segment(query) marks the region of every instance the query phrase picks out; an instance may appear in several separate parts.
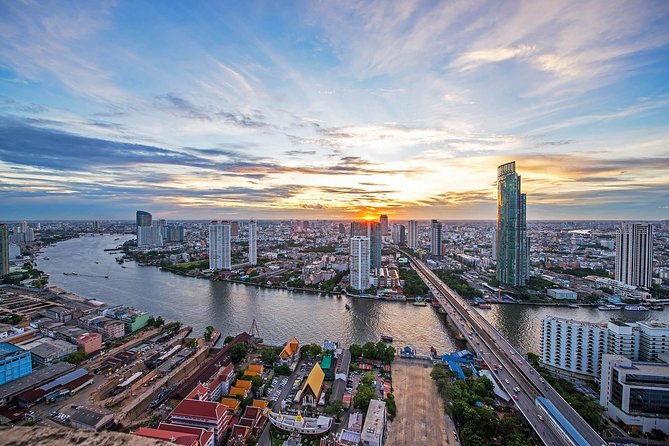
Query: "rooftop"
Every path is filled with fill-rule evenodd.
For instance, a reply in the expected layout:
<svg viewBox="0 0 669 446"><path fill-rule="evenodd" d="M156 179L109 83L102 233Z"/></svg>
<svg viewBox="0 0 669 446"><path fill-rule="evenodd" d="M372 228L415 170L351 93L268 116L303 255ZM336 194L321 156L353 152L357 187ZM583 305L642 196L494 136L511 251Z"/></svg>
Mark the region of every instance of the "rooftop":
<svg viewBox="0 0 669 446"><path fill-rule="evenodd" d="M13 356L22 352L24 352L24 350L12 344L6 342L2 342L1 344L0 342L0 359L3 359L10 356Z"/></svg>

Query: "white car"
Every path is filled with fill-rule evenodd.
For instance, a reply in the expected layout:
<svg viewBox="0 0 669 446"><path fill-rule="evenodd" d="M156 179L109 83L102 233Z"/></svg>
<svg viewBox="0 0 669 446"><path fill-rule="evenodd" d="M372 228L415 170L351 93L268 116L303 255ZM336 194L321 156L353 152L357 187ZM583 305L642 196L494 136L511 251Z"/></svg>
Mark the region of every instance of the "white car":
<svg viewBox="0 0 669 446"><path fill-rule="evenodd" d="M505 383L507 384L511 384L510 383L508 379L505 379Z"/></svg>

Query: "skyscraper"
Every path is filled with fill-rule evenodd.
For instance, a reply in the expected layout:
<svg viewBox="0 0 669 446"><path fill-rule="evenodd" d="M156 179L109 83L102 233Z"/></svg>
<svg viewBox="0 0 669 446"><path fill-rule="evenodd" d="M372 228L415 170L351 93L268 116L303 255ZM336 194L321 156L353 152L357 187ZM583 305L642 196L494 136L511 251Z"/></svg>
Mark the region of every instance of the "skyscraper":
<svg viewBox="0 0 669 446"><path fill-rule="evenodd" d="M369 232L368 227L369 223L367 222L357 222L355 221L350 223L350 235L351 237L358 236L369 236Z"/></svg>
<svg viewBox="0 0 669 446"><path fill-rule="evenodd" d="M361 291L368 289L370 285L370 241L369 237L363 236L353 236L350 240L350 286L356 290Z"/></svg>
<svg viewBox="0 0 669 446"><path fill-rule="evenodd" d="M163 231L160 223L154 225L152 221L152 216L150 213L143 211L136 211L137 237L137 241L138 247L147 246L163 246Z"/></svg>
<svg viewBox="0 0 669 446"><path fill-rule="evenodd" d="M647 288L651 287L653 252L653 228L651 224L643 223L635 223L631 224L622 224L616 231L616 238L615 279L626 284Z"/></svg>
<svg viewBox="0 0 669 446"><path fill-rule="evenodd" d="M430 239L431 245L431 255L438 259L442 257L442 224L436 220L432 220L431 225L431 235Z"/></svg>
<svg viewBox="0 0 669 446"><path fill-rule="evenodd" d="M416 249L418 245L418 228L416 220L409 220L408 225L408 238L407 242L408 248L412 249Z"/></svg>
<svg viewBox="0 0 669 446"><path fill-rule="evenodd" d="M136 214L136 225L139 226L151 226L152 224L152 214L149 213L145 211L137 211Z"/></svg>
<svg viewBox="0 0 669 446"><path fill-rule="evenodd" d="M230 269L231 267L231 226L229 221L218 221L214 220L210 222L209 229L209 269L213 270Z"/></svg>
<svg viewBox="0 0 669 446"><path fill-rule="evenodd" d="M378 222L371 222L368 227L369 228L370 250L370 265L371 269L381 268L382 248L382 225Z"/></svg>
<svg viewBox="0 0 669 446"><path fill-rule="evenodd" d="M389 227L388 216L386 215L380 215L379 221L381 225L382 235L386 236L387 235L389 234Z"/></svg>
<svg viewBox="0 0 669 446"><path fill-rule="evenodd" d="M9 273L9 232L8 228L4 224L0 224L0 277L5 275Z"/></svg>
<svg viewBox="0 0 669 446"><path fill-rule="evenodd" d="M257 265L257 239L258 235L257 228L257 222L254 220L249 220L249 234L248 257L250 265Z"/></svg>
<svg viewBox="0 0 669 446"><path fill-rule="evenodd" d="M406 245L406 239L405 226L400 224L393 224L391 227L391 236L392 242L398 245Z"/></svg>
<svg viewBox="0 0 669 446"><path fill-rule="evenodd" d="M526 195L521 192L521 177L515 173L515 161L499 166L497 170L498 182L496 240L497 270L497 279L504 284L514 286L525 286L528 277L529 265L529 239L527 235L526 212Z"/></svg>

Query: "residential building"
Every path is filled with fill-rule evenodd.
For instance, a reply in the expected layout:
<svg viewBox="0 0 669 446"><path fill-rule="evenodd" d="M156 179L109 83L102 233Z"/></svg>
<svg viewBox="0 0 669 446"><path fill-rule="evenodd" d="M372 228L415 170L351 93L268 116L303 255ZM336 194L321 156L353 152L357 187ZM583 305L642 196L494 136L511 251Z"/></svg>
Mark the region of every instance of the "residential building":
<svg viewBox="0 0 669 446"><path fill-rule="evenodd" d="M442 224L436 220L432 220L431 225L430 232L430 236L431 256L436 259L440 259L442 256Z"/></svg>
<svg viewBox="0 0 669 446"><path fill-rule="evenodd" d="M662 322L625 322L618 320L612 320L607 323L592 323L554 317L546 317L542 322L540 360L543 366L553 374L572 381L593 380L599 379L602 368L602 359L604 354L623 356L635 361L656 361L664 355L669 354L669 324Z"/></svg>
<svg viewBox="0 0 669 446"><path fill-rule="evenodd" d="M389 225L388 216L386 215L380 215L379 222L381 226L382 235L386 236L387 235L389 234Z"/></svg>
<svg viewBox="0 0 669 446"><path fill-rule="evenodd" d="M406 246L406 230L404 225L398 224L392 224L391 235L392 242L398 245L402 246Z"/></svg>
<svg viewBox="0 0 669 446"><path fill-rule="evenodd" d="M512 286L524 286L528 280L529 262L529 238L527 234L526 211L526 195L521 192L521 177L515 173L515 161L499 166L497 170L497 183L498 187L497 204L496 245L497 267L497 278L500 283Z"/></svg>
<svg viewBox="0 0 669 446"><path fill-rule="evenodd" d="M164 228L164 241L171 242L183 242L185 237L185 230L183 225L169 225Z"/></svg>
<svg viewBox="0 0 669 446"><path fill-rule="evenodd" d="M153 215L148 212L144 211L137 211L136 214L136 226L141 226L145 227L148 226L152 226L152 216Z"/></svg>
<svg viewBox="0 0 669 446"><path fill-rule="evenodd" d="M163 246L163 235L161 231L160 223L153 224L151 214L145 211L137 211L136 214L137 242L138 247L157 246Z"/></svg>
<svg viewBox="0 0 669 446"><path fill-rule="evenodd" d="M361 435L361 441L366 446L382 446L385 440L386 414L386 405L384 401L376 399L370 400Z"/></svg>
<svg viewBox="0 0 669 446"><path fill-rule="evenodd" d="M350 237L359 236L369 236L369 222L354 222L356 221L350 223Z"/></svg>
<svg viewBox="0 0 669 446"><path fill-rule="evenodd" d="M258 233L257 222L254 220L250 220L249 223L248 249L248 257L250 265L257 265L257 249Z"/></svg>
<svg viewBox="0 0 669 446"><path fill-rule="evenodd" d="M99 333L85 333L87 334L80 335L77 339L77 343L83 350L86 355L96 352L102 348L102 335Z"/></svg>
<svg viewBox="0 0 669 446"><path fill-rule="evenodd" d="M232 221L230 224L231 230L230 228L230 233L231 237L238 237L239 235L239 222L237 221Z"/></svg>
<svg viewBox="0 0 669 446"><path fill-rule="evenodd" d="M600 405L605 408L605 414L616 422L621 422L630 427L635 427L644 433L656 429L669 433L669 364L665 362L638 362L623 356L615 355L604 355L601 375L600 398Z"/></svg>
<svg viewBox="0 0 669 446"><path fill-rule="evenodd" d="M350 285L354 290L363 291L370 287L370 241L369 237L363 236L355 236L350 239Z"/></svg>
<svg viewBox="0 0 669 446"><path fill-rule="evenodd" d="M372 284L379 289L386 289L395 288L399 286L399 277L398 273L396 269L382 268L378 268L374 270L373 269Z"/></svg>
<svg viewBox="0 0 669 446"><path fill-rule="evenodd" d="M407 244L408 248L412 249L416 249L418 246L418 225L416 220L408 220L408 237Z"/></svg>
<svg viewBox="0 0 669 446"><path fill-rule="evenodd" d="M227 221L220 221L220 222L213 220L209 226L209 269L214 270L231 269L231 224Z"/></svg>
<svg viewBox="0 0 669 446"><path fill-rule="evenodd" d="M380 268L382 264L382 251L383 233L381 224L377 222L371 222L368 227L369 227L370 249L370 269Z"/></svg>
<svg viewBox="0 0 669 446"><path fill-rule="evenodd" d="M651 294L650 293L637 288L638 286L626 284L620 281L605 277L591 276L587 276L586 279L593 283L596 288L606 287L612 290L615 296L626 299L634 299L645 300L651 298Z"/></svg>
<svg viewBox="0 0 669 446"><path fill-rule="evenodd" d="M616 240L615 279L629 285L639 286L647 289L651 287L653 256L653 228L652 224L646 223L634 223L632 224L622 224L616 231Z"/></svg>
<svg viewBox="0 0 669 446"><path fill-rule="evenodd" d="M7 226L3 224L0 224L0 277L1 277L9 273L9 260L10 256L9 247L10 244L9 239L9 232Z"/></svg>
<svg viewBox="0 0 669 446"><path fill-rule="evenodd" d="M6 342L0 342L0 385L2 385L32 373L32 368L31 353L21 348Z"/></svg>

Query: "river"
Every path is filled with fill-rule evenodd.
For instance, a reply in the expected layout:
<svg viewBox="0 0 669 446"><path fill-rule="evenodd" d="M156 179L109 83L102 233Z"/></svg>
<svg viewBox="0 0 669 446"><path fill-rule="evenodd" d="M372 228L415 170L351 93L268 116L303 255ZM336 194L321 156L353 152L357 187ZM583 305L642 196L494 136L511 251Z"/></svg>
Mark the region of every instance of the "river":
<svg viewBox="0 0 669 446"><path fill-rule="evenodd" d="M431 345L441 352L450 352L457 348L443 317L429 307L416 307L408 303L378 301L265 288L179 276L153 267L142 267L133 262L124 263L125 269L115 262L116 253L109 254L103 249L115 247L133 236L85 236L46 247L36 266L50 275L49 283L86 298L94 298L108 303L131 306L169 320L178 320L200 333L210 324L227 336L249 330L254 318L266 343L282 344L294 335L302 342L322 343L326 338L346 345L379 340L381 335L393 336L396 346L414 345L420 354L428 354ZM519 305L493 305L492 309L479 311L522 352L539 352L541 319L547 315L594 322L605 322L613 316L629 320L658 320L669 322L669 311L626 312L622 311L601 311L591 307L572 308ZM64 276L64 272L76 271L78 276ZM351 311L345 309L345 303L350 303Z"/></svg>
<svg viewBox="0 0 669 446"><path fill-rule="evenodd" d="M126 262L123 269L115 260L118 253L104 252L105 248L113 248L133 236L84 236L47 247L37 261L37 267L50 275L49 284L86 298L93 298L107 303L131 306L168 320L177 320L192 327L196 333L201 333L207 325L212 325L224 335L233 335L249 330L254 318L265 343L281 345L295 335L300 342L314 342L320 344L326 339L339 342L343 345L379 340L381 335L393 336L395 346L414 345L420 354L428 354L431 345L441 352L450 352L457 348L447 329L443 317L429 307L417 307L403 302L387 302L267 288L181 276L152 267L143 267L133 262ZM77 276L62 274L75 271ZM345 307L346 302L351 305L350 312Z"/></svg>

